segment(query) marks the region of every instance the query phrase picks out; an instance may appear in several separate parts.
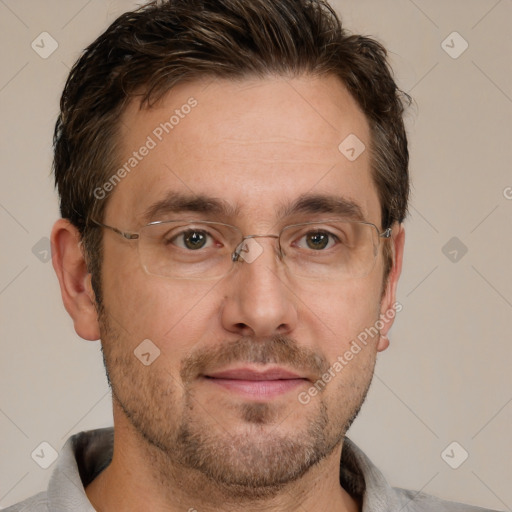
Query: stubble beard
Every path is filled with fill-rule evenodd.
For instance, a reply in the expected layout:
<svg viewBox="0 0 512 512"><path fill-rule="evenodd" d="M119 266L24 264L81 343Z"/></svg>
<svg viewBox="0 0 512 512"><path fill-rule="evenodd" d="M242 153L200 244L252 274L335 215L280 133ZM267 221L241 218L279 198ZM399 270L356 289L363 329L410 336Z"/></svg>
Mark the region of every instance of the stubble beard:
<svg viewBox="0 0 512 512"><path fill-rule="evenodd" d="M286 428L286 419L275 403L245 403L231 407L227 412L239 418L242 427L231 433L205 411L194 394L194 390L185 383L181 409L176 394L176 380L155 364L154 368L143 367L131 351L124 348L120 331L115 330L105 311L100 317L104 362L114 399L147 449L147 463L160 482L168 487L177 479L188 473L201 482L199 490L208 484L221 494L236 500L252 500L274 497L287 485L297 481L314 466L327 457L338 447L363 404L371 382L375 360L369 360L364 369L365 376L346 380L339 376L340 381L331 383L338 386L338 408L329 403L320 394L307 405L302 405L304 420L297 428ZM284 362L285 358L278 354L283 347L280 339L269 342L267 353L260 342L246 350L245 354L256 351L261 357L250 360ZM238 344L232 355L233 360L251 343L246 340L247 345Z"/></svg>

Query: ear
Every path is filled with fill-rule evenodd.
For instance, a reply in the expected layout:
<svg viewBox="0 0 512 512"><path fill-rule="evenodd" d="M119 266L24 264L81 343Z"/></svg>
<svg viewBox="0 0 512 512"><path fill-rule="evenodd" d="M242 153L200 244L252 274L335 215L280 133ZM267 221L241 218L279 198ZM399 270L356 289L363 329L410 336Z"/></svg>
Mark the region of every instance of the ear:
<svg viewBox="0 0 512 512"><path fill-rule="evenodd" d="M91 283L91 276L87 269L78 229L65 219L59 219L54 225L51 235L52 259L53 265L59 281L63 303L67 311L73 320L75 330L80 337L87 340L97 340L100 336L98 318L95 304L95 298Z"/></svg>
<svg viewBox="0 0 512 512"><path fill-rule="evenodd" d="M397 312L401 311L402 307L396 300L396 291L399 278L401 273L405 240L405 232L403 224L396 224L392 231L393 233L391 240L389 241L392 245L392 253L393 263L382 296L380 311L380 319L384 325L380 330L380 338L377 345L377 351L384 351L389 345L389 340L387 335L393 323Z"/></svg>

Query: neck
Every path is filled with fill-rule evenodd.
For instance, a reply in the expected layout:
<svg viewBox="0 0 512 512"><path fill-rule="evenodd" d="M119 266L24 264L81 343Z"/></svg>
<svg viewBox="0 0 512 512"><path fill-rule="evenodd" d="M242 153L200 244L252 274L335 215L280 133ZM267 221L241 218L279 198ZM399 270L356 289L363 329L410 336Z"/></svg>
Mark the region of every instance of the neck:
<svg viewBox="0 0 512 512"><path fill-rule="evenodd" d="M140 438L128 425L116 425L114 437L114 450L112 462L86 489L86 493L94 508L100 512L147 510L173 512L193 511L208 512L234 512L242 508L249 512L294 511L303 509L312 512L331 510L343 512L359 512L362 505L342 488L339 481L339 465L342 448L341 444L327 457L311 468L297 480L284 486L261 490L228 488L212 481L197 470L178 466L164 453Z"/></svg>

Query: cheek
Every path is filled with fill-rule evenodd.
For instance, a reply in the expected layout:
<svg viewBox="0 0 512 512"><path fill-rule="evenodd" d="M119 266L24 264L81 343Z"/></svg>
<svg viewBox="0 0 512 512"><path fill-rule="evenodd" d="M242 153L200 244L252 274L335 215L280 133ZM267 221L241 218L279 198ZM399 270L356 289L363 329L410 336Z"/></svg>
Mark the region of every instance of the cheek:
<svg viewBox="0 0 512 512"><path fill-rule="evenodd" d="M118 268L109 275L104 274L104 301L107 311L120 327L124 337L130 339L134 345L145 339L151 339L164 352L167 348L172 347L173 358L179 357L179 353L185 353L202 337L211 318L215 316L209 294L213 284L188 282L163 278L146 274L136 263L137 267L133 269L129 263Z"/></svg>
<svg viewBox="0 0 512 512"><path fill-rule="evenodd" d="M311 288L303 296L302 316L303 323L298 329L312 329L310 335L318 350L325 354L329 361L332 361L349 349L352 341L357 339L359 335L374 326L379 317L380 305L380 282L375 279L365 279L349 282L341 282L337 285L330 283L323 287ZM367 345L376 344L379 336L369 336Z"/></svg>

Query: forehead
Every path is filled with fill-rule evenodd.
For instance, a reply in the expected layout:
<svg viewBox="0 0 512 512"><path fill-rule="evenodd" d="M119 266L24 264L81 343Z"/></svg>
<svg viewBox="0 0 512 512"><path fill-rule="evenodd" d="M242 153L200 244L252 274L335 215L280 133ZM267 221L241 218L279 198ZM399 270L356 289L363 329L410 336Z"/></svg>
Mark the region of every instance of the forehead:
<svg viewBox="0 0 512 512"><path fill-rule="evenodd" d="M151 108L140 108L138 101L132 101L122 115L119 144L119 168L125 168L122 179L117 180L107 207L106 218L131 228L144 222L148 213L160 202L174 193L189 197L214 198L226 206L224 213L234 215L239 219L251 218L264 223L272 223L287 210L287 205L308 195L338 197L356 204L367 220L378 223L381 217L377 194L370 172L370 141L368 122L342 83L334 76L304 77L295 78L273 77L235 81L214 79L179 84Z"/></svg>

